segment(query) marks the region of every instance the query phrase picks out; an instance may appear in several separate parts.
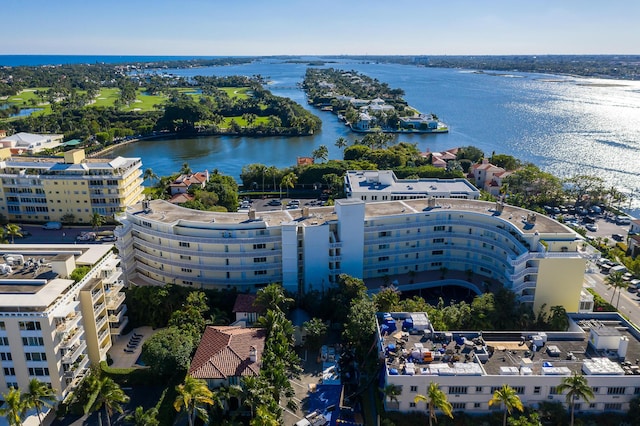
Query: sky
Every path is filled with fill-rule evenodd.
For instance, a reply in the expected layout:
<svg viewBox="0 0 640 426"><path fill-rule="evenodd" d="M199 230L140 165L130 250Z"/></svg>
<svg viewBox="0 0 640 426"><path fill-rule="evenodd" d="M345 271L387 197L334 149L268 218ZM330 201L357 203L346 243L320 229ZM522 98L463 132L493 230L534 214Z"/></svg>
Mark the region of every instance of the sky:
<svg viewBox="0 0 640 426"><path fill-rule="evenodd" d="M131 55L190 55L213 56L302 55L482 55L537 54L640 54L640 1L634 0L528 0L420 0L412 2L369 0L60 0L1 0L2 34L0 38L0 54Z"/></svg>

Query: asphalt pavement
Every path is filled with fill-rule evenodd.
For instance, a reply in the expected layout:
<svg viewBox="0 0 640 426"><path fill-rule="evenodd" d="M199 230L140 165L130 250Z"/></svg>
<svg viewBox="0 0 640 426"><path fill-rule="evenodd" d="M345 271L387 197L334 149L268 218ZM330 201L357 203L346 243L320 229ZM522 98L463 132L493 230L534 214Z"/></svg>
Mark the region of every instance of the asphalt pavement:
<svg viewBox="0 0 640 426"><path fill-rule="evenodd" d="M20 225L23 230L27 231L28 235L21 238L14 238L14 244L62 244L82 243L76 239L82 232L92 232L113 231L115 226L103 226L95 230L89 225L85 226L64 226L59 230L44 230L41 225ZM88 242L81 242L85 244Z"/></svg>

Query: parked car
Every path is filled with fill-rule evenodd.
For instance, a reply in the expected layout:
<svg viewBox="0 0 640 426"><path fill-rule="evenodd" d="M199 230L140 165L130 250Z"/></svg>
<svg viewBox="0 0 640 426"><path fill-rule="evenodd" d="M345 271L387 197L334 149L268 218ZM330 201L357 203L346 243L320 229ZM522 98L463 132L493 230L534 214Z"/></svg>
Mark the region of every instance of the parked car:
<svg viewBox="0 0 640 426"><path fill-rule="evenodd" d="M58 230L62 229L62 223L60 222L55 221L51 221L46 223L42 226L42 229L47 230Z"/></svg>
<svg viewBox="0 0 640 426"><path fill-rule="evenodd" d="M100 242L115 242L117 239L117 237L113 236L105 236L100 239Z"/></svg>
<svg viewBox="0 0 640 426"><path fill-rule="evenodd" d="M278 199L271 199L267 204L271 206L278 206L282 205L282 202Z"/></svg>
<svg viewBox="0 0 640 426"><path fill-rule="evenodd" d="M82 241L94 241L96 238L96 233L94 232L83 232L75 238L77 239L75 240Z"/></svg>
<svg viewBox="0 0 640 426"><path fill-rule="evenodd" d="M620 234L612 234L612 238L617 241L622 241L624 238L624 236Z"/></svg>
<svg viewBox="0 0 640 426"><path fill-rule="evenodd" d="M597 224L589 223L585 225L585 228L590 231L594 232L598 230L598 228Z"/></svg>

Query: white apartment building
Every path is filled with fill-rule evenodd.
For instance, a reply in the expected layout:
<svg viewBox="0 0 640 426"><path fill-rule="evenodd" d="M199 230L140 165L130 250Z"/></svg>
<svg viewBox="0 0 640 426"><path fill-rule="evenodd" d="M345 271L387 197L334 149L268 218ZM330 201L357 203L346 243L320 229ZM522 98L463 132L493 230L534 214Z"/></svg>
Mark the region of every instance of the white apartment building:
<svg viewBox="0 0 640 426"><path fill-rule="evenodd" d="M566 393L561 394L556 390L562 379L575 373L584 375L595 396L592 401L576 401L576 415L609 411L628 412L630 400L640 395L640 368L637 364L640 354L640 335L636 329L616 313L598 314L572 314L569 318L570 326L567 332L484 332L480 331L440 332L433 330L425 313L387 313L378 315L378 350L384 365L384 385L400 386L401 392L397 401L385 400L386 410L407 412L428 410L425 403L414 404L416 394L426 395L431 382L437 383L452 404L454 412L485 414L502 407L489 407L488 403L494 391L506 384L516 391L524 406L536 408L543 402L559 402L566 405Z"/></svg>
<svg viewBox="0 0 640 426"><path fill-rule="evenodd" d="M481 192L465 179L439 179L435 178L423 179L398 179L392 170L370 170L368 171L348 171L345 175L345 191L347 198L360 199L367 202L372 202L429 198L478 199Z"/></svg>
<svg viewBox="0 0 640 426"><path fill-rule="evenodd" d="M240 213L221 213L190 210L159 200L129 207L118 219L122 225L115 230L125 278L133 283L159 285L171 283L199 288L236 288L254 290L272 282L280 282L289 291L302 293L312 289L323 289L335 282L338 274L345 273L365 280L425 271L437 271L444 267L451 271L468 271L497 281L517 294L523 302L532 303L535 311L545 303L548 307L561 304L570 312L585 310L579 304L586 262L579 236L567 227L549 218L517 207L474 200L432 198L370 203L355 199L336 200L335 206L277 211Z"/></svg>
<svg viewBox="0 0 640 426"><path fill-rule="evenodd" d="M0 393L6 393L10 387L27 389L30 379L35 378L51 385L58 399L62 400L73 390L88 371L89 367L105 359L113 341L127 324L126 310L119 260L113 252L113 245L13 245L0 245L0 362L2 366L0 374ZM78 268L89 270L78 282L72 278L72 272Z"/></svg>

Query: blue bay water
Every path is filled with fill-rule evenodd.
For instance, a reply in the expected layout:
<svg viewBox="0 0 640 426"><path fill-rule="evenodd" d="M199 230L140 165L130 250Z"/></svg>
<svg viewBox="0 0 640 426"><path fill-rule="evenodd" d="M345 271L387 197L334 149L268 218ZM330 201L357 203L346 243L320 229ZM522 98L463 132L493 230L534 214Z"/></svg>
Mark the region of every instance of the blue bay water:
<svg viewBox="0 0 640 426"><path fill-rule="evenodd" d="M450 134L400 136L398 140L414 143L423 151L438 151L460 146L475 145L489 155L493 152L509 154L561 177L583 174L601 175L607 185L636 196L633 202L633 214L640 217L640 82L578 78L574 77L523 73L476 73L468 70L427 68L408 65L365 63L342 58L336 63L327 62L326 66L361 72L406 92L405 99L422 112L434 112L450 126ZM322 130L313 136L253 138L220 136L140 142L118 148L109 155L141 156L145 168L150 167L159 175L167 175L175 172L187 161L194 170L215 169L238 178L243 165L257 162L282 167L294 165L298 156L309 156L314 149L323 144L329 148L330 158L341 158L341 152L333 145L339 136L352 141L359 136L350 132L332 113L320 111L308 105L304 93L299 87L307 67L305 63L288 63L275 59L264 59L247 64L220 67L162 70L183 76L206 75L261 75L269 80L268 88L276 95L292 98L322 119Z"/></svg>

